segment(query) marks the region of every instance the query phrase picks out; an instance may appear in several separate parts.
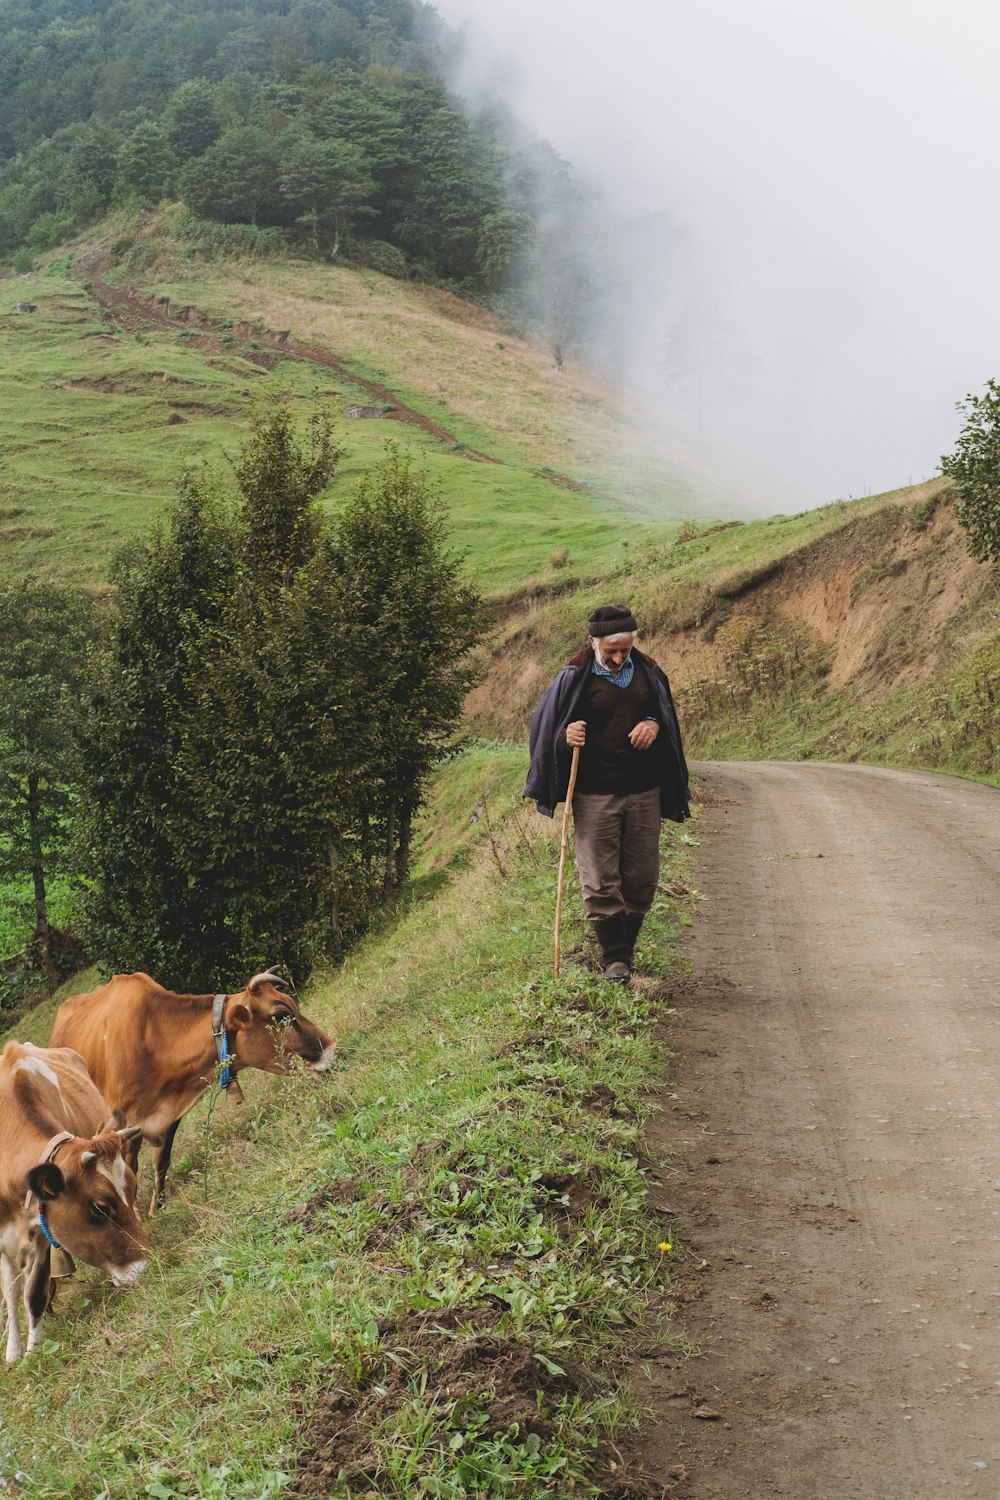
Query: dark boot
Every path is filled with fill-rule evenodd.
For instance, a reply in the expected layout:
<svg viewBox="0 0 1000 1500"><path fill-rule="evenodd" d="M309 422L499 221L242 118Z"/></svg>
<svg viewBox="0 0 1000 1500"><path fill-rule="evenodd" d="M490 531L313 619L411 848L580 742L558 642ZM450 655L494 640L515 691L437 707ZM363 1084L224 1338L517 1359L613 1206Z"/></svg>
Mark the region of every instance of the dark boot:
<svg viewBox="0 0 1000 1500"><path fill-rule="evenodd" d="M599 919L594 922L594 932L601 950L604 977L613 982L626 983L631 976L629 937L626 927L626 913L618 913L611 917Z"/></svg>
<svg viewBox="0 0 1000 1500"><path fill-rule="evenodd" d="M635 944L644 919L644 913L627 912L624 919L627 938L627 960L631 966L633 962Z"/></svg>

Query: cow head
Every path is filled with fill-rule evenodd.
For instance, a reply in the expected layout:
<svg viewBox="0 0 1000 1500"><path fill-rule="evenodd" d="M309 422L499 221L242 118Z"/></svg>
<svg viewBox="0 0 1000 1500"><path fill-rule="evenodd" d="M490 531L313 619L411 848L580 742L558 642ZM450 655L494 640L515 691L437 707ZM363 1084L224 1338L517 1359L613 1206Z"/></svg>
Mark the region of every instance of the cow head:
<svg viewBox="0 0 1000 1500"><path fill-rule="evenodd" d="M38 1164L27 1174L27 1184L55 1241L76 1258L107 1271L117 1286L130 1285L144 1270L149 1243L135 1211L136 1177L124 1160L122 1146L138 1132L138 1126L127 1129L104 1129L93 1139L72 1138L57 1150L55 1159Z"/></svg>
<svg viewBox="0 0 1000 1500"><path fill-rule="evenodd" d="M271 1073L288 1072L297 1060L303 1062L314 1075L322 1074L332 1066L336 1049L331 1037L303 1015L295 999L276 987L284 981L270 971L252 977L242 993L226 1001L223 1013L223 1023L226 1029L236 1033L234 1052L236 1061L240 1067L255 1067Z"/></svg>

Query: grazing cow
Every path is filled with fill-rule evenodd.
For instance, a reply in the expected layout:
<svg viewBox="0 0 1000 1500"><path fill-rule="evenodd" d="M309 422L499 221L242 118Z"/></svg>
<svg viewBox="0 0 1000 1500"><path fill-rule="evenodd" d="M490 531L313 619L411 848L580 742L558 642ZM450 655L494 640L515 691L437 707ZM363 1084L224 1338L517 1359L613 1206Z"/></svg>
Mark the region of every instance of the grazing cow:
<svg viewBox="0 0 1000 1500"><path fill-rule="evenodd" d="M117 1286L129 1286L144 1269L148 1242L135 1210L136 1178L124 1159L123 1148L137 1132L124 1129L120 1114L105 1123L108 1111L79 1054L67 1048L45 1049L9 1040L0 1056L0 1273L8 1322L6 1357L9 1363L19 1357L22 1351L17 1299L22 1285L29 1330L28 1352L42 1340L42 1320L50 1301L52 1249L60 1251L108 1271Z"/></svg>
<svg viewBox="0 0 1000 1500"><path fill-rule="evenodd" d="M80 1053L109 1107L120 1109L127 1124L141 1127L141 1137L154 1145L154 1185L150 1213L162 1204L174 1137L180 1121L210 1086L220 1064L219 1082L242 1099L236 1076L242 1068L255 1067L270 1073L288 1072L298 1058L317 1076L332 1067L335 1049L331 1037L303 1016L295 1000L275 987L282 980L270 971L253 976L243 991L234 995L173 994L142 972L115 976L105 985L67 1000L58 1010L49 1045L70 1045ZM136 1167L140 1141L133 1142L131 1164Z"/></svg>

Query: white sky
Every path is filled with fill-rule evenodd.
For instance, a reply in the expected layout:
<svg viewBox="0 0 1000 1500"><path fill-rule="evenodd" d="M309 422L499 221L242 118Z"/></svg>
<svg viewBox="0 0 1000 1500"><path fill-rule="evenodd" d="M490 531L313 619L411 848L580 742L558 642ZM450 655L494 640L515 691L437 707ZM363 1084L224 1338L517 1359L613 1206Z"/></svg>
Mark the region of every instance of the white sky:
<svg viewBox="0 0 1000 1500"><path fill-rule="evenodd" d="M930 476L959 431L955 402L1000 370L1000 5L991 0L605 0L434 0L436 10L454 27L471 21L461 92L493 91L584 174L592 174L623 209L666 210L687 234L685 255L651 266L630 376L676 429L693 426L657 371L671 320L689 302L738 328L755 369L752 378L712 396L698 423L707 450L793 508L893 487Z"/></svg>

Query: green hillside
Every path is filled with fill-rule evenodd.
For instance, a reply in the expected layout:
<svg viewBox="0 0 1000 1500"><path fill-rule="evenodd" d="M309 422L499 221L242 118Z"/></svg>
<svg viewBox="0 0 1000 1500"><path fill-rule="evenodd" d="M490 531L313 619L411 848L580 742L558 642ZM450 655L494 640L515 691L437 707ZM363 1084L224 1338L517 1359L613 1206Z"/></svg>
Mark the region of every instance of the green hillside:
<svg viewBox="0 0 1000 1500"><path fill-rule="evenodd" d="M253 1077L243 1111L206 1099L181 1126L168 1204L151 1226L155 1257L140 1285L123 1296L86 1269L59 1295L42 1349L7 1372L0 1473L19 1500L148 1496L234 1500L318 1496L605 1495L629 1491L631 1409L624 1378L640 1337L682 1367L690 1353L671 1331L671 1259L683 1254L668 1215L651 1206L640 1131L667 1064L650 1031L682 969L677 939L697 910L686 855L699 830L664 829L665 876L639 955L647 979L621 993L591 978L571 872L561 981L550 979L557 830L521 804L526 717L552 672L581 641L586 612L600 598L629 599L643 624L641 643L669 668L691 754L855 758L933 766L1000 780L1000 602L996 574L971 561L944 482L794 515L747 521L634 433L631 478L617 460L629 427L610 393L573 362L556 378L548 354L452 294L353 270L278 261L188 263L164 220L121 237L117 267L91 246L3 287L5 544L13 568L100 584L111 546L151 524L183 465L237 450L255 389L274 384L304 411L317 390L345 408L391 392L394 414L339 424L348 452L327 503L335 507L390 437L424 460L496 613L458 751L440 768L421 818L415 874L401 900L335 973L315 972L302 1003L339 1040L340 1064L326 1084ZM18 1018L18 1038L45 1042L59 995ZM60 1423L38 1425L40 1388ZM61 995L90 987L91 970L72 979Z"/></svg>
<svg viewBox="0 0 1000 1500"><path fill-rule="evenodd" d="M692 471L622 412L615 392L577 365L556 376L549 355L532 341L514 336L480 307L445 291L401 282L376 274L290 261L191 263L163 220L117 242L126 267L104 269L104 253L61 256L41 272L0 283L0 515L5 555L14 569L100 583L111 549L156 519L186 465L219 461L245 440L254 393L273 387L304 406L317 394L342 412L356 405L395 408L380 420L341 419L337 431L346 453L328 498L334 507L392 440L416 456L439 487L457 549L468 552L471 571L488 597L568 578L599 577L650 526L692 515L733 512L740 498ZM148 267L142 280L126 269L138 246Z"/></svg>

